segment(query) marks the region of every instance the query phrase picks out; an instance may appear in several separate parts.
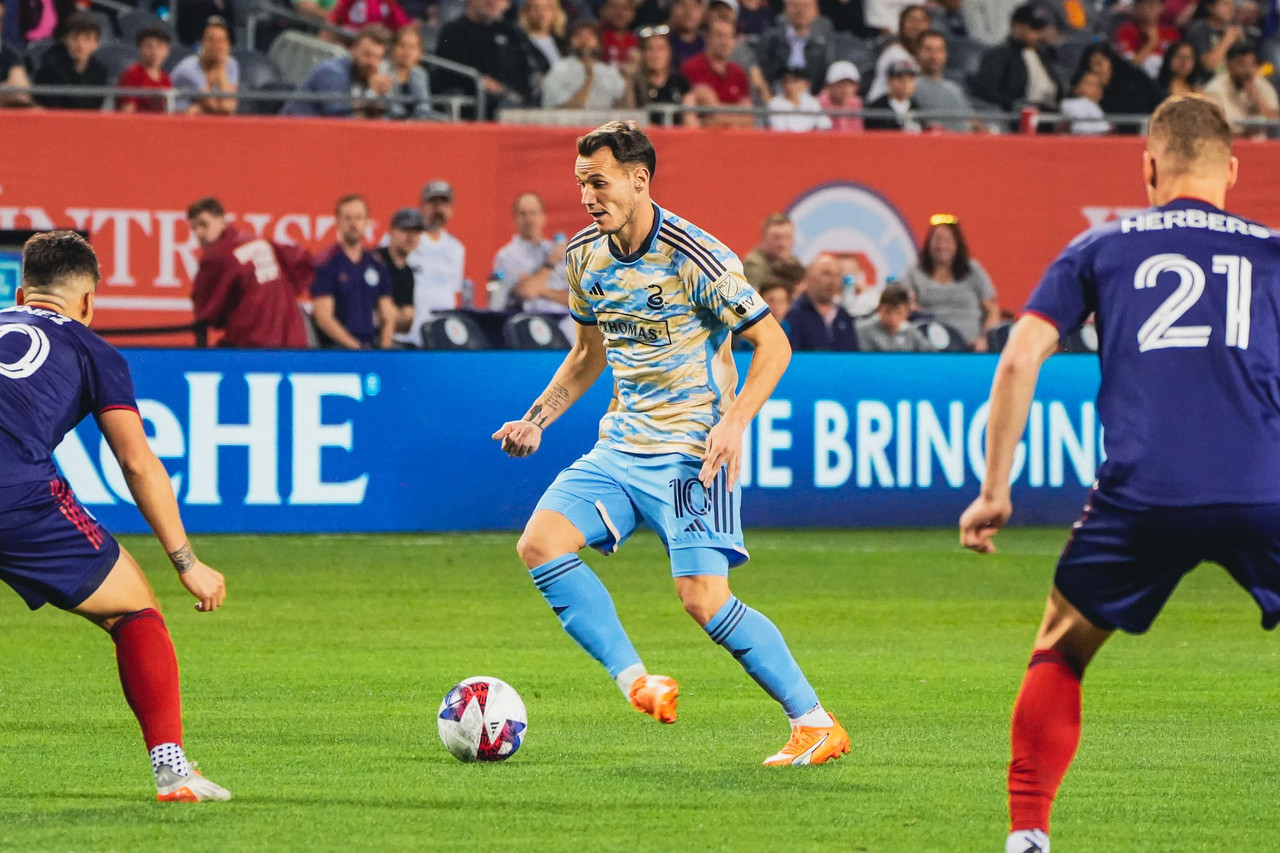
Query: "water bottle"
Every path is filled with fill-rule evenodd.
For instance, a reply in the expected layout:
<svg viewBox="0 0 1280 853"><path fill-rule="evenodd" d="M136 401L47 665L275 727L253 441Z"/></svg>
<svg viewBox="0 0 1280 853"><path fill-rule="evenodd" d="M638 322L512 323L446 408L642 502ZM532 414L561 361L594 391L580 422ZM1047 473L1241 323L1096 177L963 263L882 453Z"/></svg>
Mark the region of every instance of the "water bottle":
<svg viewBox="0 0 1280 853"><path fill-rule="evenodd" d="M462 283L460 295L460 307L469 309L475 307L475 294L473 281L469 278L465 278Z"/></svg>
<svg viewBox="0 0 1280 853"><path fill-rule="evenodd" d="M504 274L500 271L494 270L491 275L486 285L487 303L489 310L500 311L506 308L507 295L504 284Z"/></svg>
<svg viewBox="0 0 1280 853"><path fill-rule="evenodd" d="M853 313L857 294L857 281L855 277L852 273L846 273L843 278L843 292L842 299L843 305L847 311Z"/></svg>

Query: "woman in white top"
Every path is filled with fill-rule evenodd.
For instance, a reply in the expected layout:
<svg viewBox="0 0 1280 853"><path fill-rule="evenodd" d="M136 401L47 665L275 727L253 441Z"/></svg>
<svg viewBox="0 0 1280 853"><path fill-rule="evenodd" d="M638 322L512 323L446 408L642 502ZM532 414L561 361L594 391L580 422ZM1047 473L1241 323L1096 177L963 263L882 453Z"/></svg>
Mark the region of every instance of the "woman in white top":
<svg viewBox="0 0 1280 853"><path fill-rule="evenodd" d="M957 217L947 214L931 216L930 227L921 249L918 265L907 271L904 281L915 293L920 311L955 329L976 353L988 351L985 332L999 323L1001 318L995 291L989 276L980 264L971 257Z"/></svg>

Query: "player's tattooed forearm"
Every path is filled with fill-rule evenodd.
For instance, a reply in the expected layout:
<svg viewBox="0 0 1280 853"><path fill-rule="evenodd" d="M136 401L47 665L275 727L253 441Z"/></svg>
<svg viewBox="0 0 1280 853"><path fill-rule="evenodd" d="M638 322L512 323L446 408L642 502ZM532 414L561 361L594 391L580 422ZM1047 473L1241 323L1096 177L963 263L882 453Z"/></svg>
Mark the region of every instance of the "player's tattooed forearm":
<svg viewBox="0 0 1280 853"><path fill-rule="evenodd" d="M530 422L539 427L545 426L548 418L543 412L543 406L540 404L534 404L523 420Z"/></svg>
<svg viewBox="0 0 1280 853"><path fill-rule="evenodd" d="M531 408L524 419L540 427L544 427L549 420L552 413L567 408L570 401L570 393L565 387L558 383L554 383Z"/></svg>
<svg viewBox="0 0 1280 853"><path fill-rule="evenodd" d="M196 564L196 560L189 543L184 543L180 548L168 554L172 563L180 576L191 570Z"/></svg>

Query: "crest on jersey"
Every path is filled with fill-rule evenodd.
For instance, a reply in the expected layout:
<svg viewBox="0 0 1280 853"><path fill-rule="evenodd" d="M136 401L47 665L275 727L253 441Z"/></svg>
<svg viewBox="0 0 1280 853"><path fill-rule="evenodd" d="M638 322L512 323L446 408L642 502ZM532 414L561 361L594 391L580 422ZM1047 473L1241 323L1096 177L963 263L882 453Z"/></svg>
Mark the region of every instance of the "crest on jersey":
<svg viewBox="0 0 1280 853"><path fill-rule="evenodd" d="M12 334L28 339L26 352L14 360L8 362L0 361L0 374L11 379L24 379L34 374L44 363L49 356L50 342L44 330L36 326L17 323L0 324L0 339Z"/></svg>
<svg viewBox="0 0 1280 853"><path fill-rule="evenodd" d="M901 278L917 260L917 243L906 220L893 203L870 187L851 182L834 182L817 186L805 192L792 203L787 212L794 224L796 236L795 254L806 266L820 254L831 253L839 259L855 262L868 281L878 283Z"/></svg>

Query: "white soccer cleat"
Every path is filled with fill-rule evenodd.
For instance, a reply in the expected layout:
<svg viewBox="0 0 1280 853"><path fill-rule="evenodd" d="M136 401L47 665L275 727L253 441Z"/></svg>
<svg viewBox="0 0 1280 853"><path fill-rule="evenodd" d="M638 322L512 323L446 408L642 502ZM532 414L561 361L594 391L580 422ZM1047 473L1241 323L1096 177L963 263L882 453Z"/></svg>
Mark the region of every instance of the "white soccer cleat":
<svg viewBox="0 0 1280 853"><path fill-rule="evenodd" d="M1037 829L1011 831L1006 842L1005 853L1050 853L1050 843L1049 836L1041 830Z"/></svg>
<svg viewBox="0 0 1280 853"><path fill-rule="evenodd" d="M189 776L179 776L167 765L162 765L156 774L157 786L157 800L163 802L182 802L225 801L231 798L230 792L205 778L193 770Z"/></svg>

